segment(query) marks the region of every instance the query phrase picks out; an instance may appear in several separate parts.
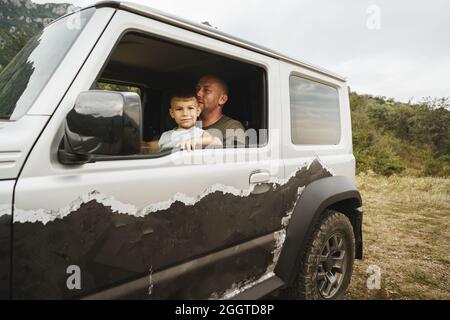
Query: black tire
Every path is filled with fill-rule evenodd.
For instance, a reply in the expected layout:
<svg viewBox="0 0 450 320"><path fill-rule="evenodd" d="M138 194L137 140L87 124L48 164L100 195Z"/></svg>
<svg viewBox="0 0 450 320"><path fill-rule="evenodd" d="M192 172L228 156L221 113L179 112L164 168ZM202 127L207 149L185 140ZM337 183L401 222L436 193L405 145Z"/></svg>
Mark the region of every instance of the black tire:
<svg viewBox="0 0 450 320"><path fill-rule="evenodd" d="M344 214L330 210L326 210L322 215L320 222L316 225L301 258L299 271L293 284L288 290L289 297L297 299L320 300L324 300L338 299L344 295L349 285L353 269L353 263L355 255L355 240L352 226L349 220Z"/></svg>

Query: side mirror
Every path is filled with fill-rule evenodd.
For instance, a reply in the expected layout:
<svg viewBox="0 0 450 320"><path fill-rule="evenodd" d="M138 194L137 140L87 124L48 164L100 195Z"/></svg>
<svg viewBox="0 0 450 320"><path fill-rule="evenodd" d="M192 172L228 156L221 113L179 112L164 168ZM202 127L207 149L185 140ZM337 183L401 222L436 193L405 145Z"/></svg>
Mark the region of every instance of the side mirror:
<svg viewBox="0 0 450 320"><path fill-rule="evenodd" d="M141 114L142 110L140 98L138 94L129 92L123 92L93 90L82 92L77 97L74 108L70 111L66 117L64 143L64 149L59 151L59 157L61 162L67 164L80 164L88 162L94 155L103 156L117 156L139 154L142 138L142 118Z"/></svg>

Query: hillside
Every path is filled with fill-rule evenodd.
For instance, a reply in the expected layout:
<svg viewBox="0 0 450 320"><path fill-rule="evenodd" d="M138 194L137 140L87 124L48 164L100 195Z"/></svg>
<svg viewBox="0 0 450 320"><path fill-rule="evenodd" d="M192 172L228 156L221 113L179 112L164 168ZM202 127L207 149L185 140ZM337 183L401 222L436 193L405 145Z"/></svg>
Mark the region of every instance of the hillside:
<svg viewBox="0 0 450 320"><path fill-rule="evenodd" d="M7 64L27 41L31 36L35 34L52 21L68 12L73 6L69 4L38 4L34 3L29 0L0 0L0 70Z"/></svg>
<svg viewBox="0 0 450 320"><path fill-rule="evenodd" d="M370 170L383 175L399 174L421 176L439 176L446 177L450 176L450 102L448 98L434 99L428 98L417 104L396 102L392 99L362 95L352 92L350 98L352 117L354 152L357 162L357 172L364 172Z"/></svg>

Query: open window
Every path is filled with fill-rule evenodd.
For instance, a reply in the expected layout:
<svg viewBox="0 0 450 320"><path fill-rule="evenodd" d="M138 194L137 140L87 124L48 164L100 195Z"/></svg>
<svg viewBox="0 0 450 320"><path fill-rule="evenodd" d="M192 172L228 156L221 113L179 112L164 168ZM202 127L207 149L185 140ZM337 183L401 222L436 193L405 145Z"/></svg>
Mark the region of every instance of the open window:
<svg viewBox="0 0 450 320"><path fill-rule="evenodd" d="M267 129L266 104L266 74L264 69L258 66L197 49L163 40L144 34L133 31L124 34L114 49L97 80L92 84L92 89L117 90L131 91L140 93L143 109L143 141L155 141L159 139L163 132L173 129L176 124L169 115L169 93L176 88L190 88L194 89L200 77L207 74L213 74L218 76L226 82L229 88L229 98L223 110L224 114L241 122L246 130L251 129L255 130L258 136L258 141L246 147L254 147L266 145L266 134L259 134L261 129Z"/></svg>

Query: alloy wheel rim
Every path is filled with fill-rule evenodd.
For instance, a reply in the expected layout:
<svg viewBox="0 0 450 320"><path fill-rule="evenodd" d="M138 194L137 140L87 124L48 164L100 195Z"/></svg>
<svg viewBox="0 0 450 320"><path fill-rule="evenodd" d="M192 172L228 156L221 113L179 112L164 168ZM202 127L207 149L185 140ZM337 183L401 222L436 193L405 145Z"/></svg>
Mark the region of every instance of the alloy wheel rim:
<svg viewBox="0 0 450 320"><path fill-rule="evenodd" d="M323 298L328 299L336 295L341 286L345 276L346 272L347 259L348 259L345 248L345 242L344 237L340 234L336 233L336 234L331 235L322 247L319 255L318 256L317 283L317 287L320 294Z"/></svg>

